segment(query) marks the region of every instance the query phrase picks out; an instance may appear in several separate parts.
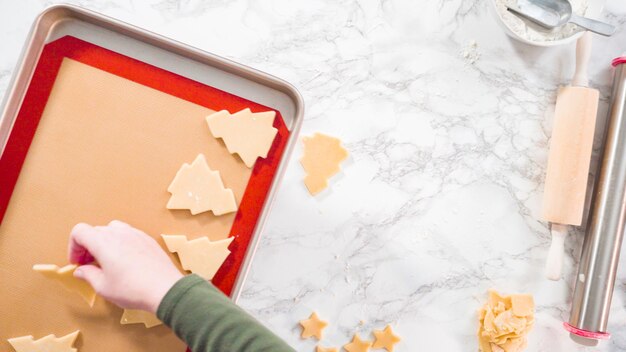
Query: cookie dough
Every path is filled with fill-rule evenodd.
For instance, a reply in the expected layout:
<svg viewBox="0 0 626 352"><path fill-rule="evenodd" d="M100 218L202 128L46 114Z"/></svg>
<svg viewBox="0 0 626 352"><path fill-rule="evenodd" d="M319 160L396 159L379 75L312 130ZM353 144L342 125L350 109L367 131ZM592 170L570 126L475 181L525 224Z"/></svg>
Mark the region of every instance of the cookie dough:
<svg viewBox="0 0 626 352"><path fill-rule="evenodd" d="M329 324L326 322L321 320L318 316L316 312L313 312L309 318L310 319L302 320L299 322L302 328L301 338L306 339L312 337L314 337L321 341L323 329Z"/></svg>
<svg viewBox="0 0 626 352"><path fill-rule="evenodd" d="M495 290L489 290L487 303L479 310L479 323L478 338L480 351L485 352L517 352L522 351L526 348L527 342L526 337L534 323L534 301L532 295L521 294L517 294L506 296L499 295Z"/></svg>
<svg viewBox="0 0 626 352"><path fill-rule="evenodd" d="M189 209L193 215L211 210L216 216L236 211L237 207L233 191L224 187L219 171L214 171L210 169L203 154L199 154L191 165L186 163L182 165L167 190L172 194L167 204L167 209Z"/></svg>
<svg viewBox="0 0 626 352"><path fill-rule="evenodd" d="M328 187L328 179L340 171L339 165L348 157L348 153L346 149L342 147L339 139L322 134L316 133L313 137L303 137L304 149L304 153L300 161L307 175L305 177L304 182L311 195L315 195Z"/></svg>
<svg viewBox="0 0 626 352"><path fill-rule="evenodd" d="M8 341L15 350L17 352L77 352L78 350L72 346L79 334L79 330L59 338L54 335L48 335L38 340L34 340L33 336L26 336L7 339Z"/></svg>
<svg viewBox="0 0 626 352"><path fill-rule="evenodd" d="M131 324L143 323L147 329L162 324L162 322L153 314L149 312L141 310L124 309L124 311L120 321L122 325Z"/></svg>
<svg viewBox="0 0 626 352"><path fill-rule="evenodd" d="M252 113L250 109L245 109L231 115L227 110L220 111L208 116L206 120L212 135L216 138L222 138L228 150L232 154L238 154L247 167L252 168L258 157L266 158L278 131L273 125L275 117L275 112L271 111L256 113Z"/></svg>
<svg viewBox="0 0 626 352"><path fill-rule="evenodd" d="M161 235L169 251L173 253L176 252L184 269L197 274L207 280L211 280L231 252L228 248L235 237L230 237L226 239L217 241L210 241L207 236L189 241L185 235Z"/></svg>
<svg viewBox="0 0 626 352"><path fill-rule="evenodd" d="M333 347L326 348L318 345L317 347L316 345L316 352L338 352L338 349Z"/></svg>
<svg viewBox="0 0 626 352"><path fill-rule="evenodd" d="M368 341L361 340L357 333L355 334L352 341L342 347L348 352L368 352L372 345L372 343Z"/></svg>
<svg viewBox="0 0 626 352"><path fill-rule="evenodd" d="M93 307L95 301L96 295L95 291L88 282L74 277L73 274L77 266L75 265L67 265L61 268L56 265L50 264L38 264L33 266L33 270L38 272L48 278L55 280L68 290L78 294L88 303L90 307Z"/></svg>
<svg viewBox="0 0 626 352"><path fill-rule="evenodd" d="M375 335L375 340L372 347L376 349L383 348L390 352L393 352L395 344L401 341L400 337L394 334L390 326L388 324L384 330L374 330L373 334Z"/></svg>

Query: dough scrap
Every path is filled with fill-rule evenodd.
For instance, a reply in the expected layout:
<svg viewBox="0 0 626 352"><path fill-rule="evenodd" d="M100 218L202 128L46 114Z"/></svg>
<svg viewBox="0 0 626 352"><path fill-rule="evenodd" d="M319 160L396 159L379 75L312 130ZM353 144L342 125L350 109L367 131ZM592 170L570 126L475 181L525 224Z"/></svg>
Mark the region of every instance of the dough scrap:
<svg viewBox="0 0 626 352"><path fill-rule="evenodd" d="M348 157L348 153L346 149L342 147L339 139L319 133L315 133L312 137L303 137L304 149L304 153L300 161L304 169L307 174L304 180L304 182L311 195L315 195L328 187L328 179L340 171L339 165Z"/></svg>
<svg viewBox="0 0 626 352"><path fill-rule="evenodd" d="M348 352L368 352L372 345L372 343L368 341L361 340L357 333L355 334L352 341L342 347Z"/></svg>
<svg viewBox="0 0 626 352"><path fill-rule="evenodd" d="M207 116L206 120L212 135L216 138L222 138L228 150L232 154L238 154L247 167L252 168L258 157L266 158L278 131L273 125L276 113L272 111L253 113L248 108L231 115L228 111L224 110L217 112Z"/></svg>
<svg viewBox="0 0 626 352"><path fill-rule="evenodd" d="M329 324L325 321L321 320L318 316L316 312L313 312L308 319L302 320L299 322L302 328L301 338L305 339L309 338L313 336L320 340L322 339L323 332L322 330Z"/></svg>
<svg viewBox="0 0 626 352"><path fill-rule="evenodd" d="M390 326L388 324L384 330L374 330L373 334L375 335L375 341L372 346L374 349L383 348L390 352L394 351L394 345L401 341L400 337L394 334Z"/></svg>
<svg viewBox="0 0 626 352"><path fill-rule="evenodd" d="M534 323L534 301L532 295L518 294L506 296L502 296L494 290L489 290L487 303L478 311L479 325L478 336L480 352L518 352L524 350L527 345L526 337Z"/></svg>
<svg viewBox="0 0 626 352"><path fill-rule="evenodd" d="M95 301L96 295L95 291L88 282L74 277L73 274L78 265L70 264L60 268L56 265L50 264L37 264L33 266L33 270L38 272L48 278L55 280L68 290L78 294L88 303L90 307L93 307Z"/></svg>
<svg viewBox="0 0 626 352"><path fill-rule="evenodd" d="M199 154L191 164L184 163L167 189L171 196L167 204L167 209L189 209L193 215L211 210L213 214L217 216L236 211L237 207L233 191L224 187L219 171L214 171L210 169L203 154Z"/></svg>
<svg viewBox="0 0 626 352"><path fill-rule="evenodd" d="M25 336L7 339L16 352L77 352L78 350L72 346L81 331L78 330L67 335L57 338L53 333L35 341L33 336Z"/></svg>
<svg viewBox="0 0 626 352"><path fill-rule="evenodd" d="M131 324L143 323L147 329L161 324L163 323L157 318L157 316L149 312L141 310L125 309L120 321L122 325Z"/></svg>
<svg viewBox="0 0 626 352"><path fill-rule="evenodd" d="M235 237L231 237L217 241L210 241L208 237L203 237L192 240L187 240L187 237L183 235L164 235L163 233L162 237L169 251L173 253L177 251L182 267L187 270L197 274L207 280L211 280L231 252L228 248Z"/></svg>
<svg viewBox="0 0 626 352"><path fill-rule="evenodd" d="M318 345L317 347L316 345L316 352L338 352L338 349L333 347L330 347L326 348Z"/></svg>

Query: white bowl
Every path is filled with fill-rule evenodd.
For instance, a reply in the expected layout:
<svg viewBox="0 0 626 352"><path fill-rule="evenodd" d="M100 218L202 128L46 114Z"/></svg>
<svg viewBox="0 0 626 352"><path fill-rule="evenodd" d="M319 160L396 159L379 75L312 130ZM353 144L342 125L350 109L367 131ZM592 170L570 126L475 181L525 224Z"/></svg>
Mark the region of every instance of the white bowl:
<svg viewBox="0 0 626 352"><path fill-rule="evenodd" d="M520 36L513 31L504 21L496 5L496 0L491 0L491 11L496 19L496 21L505 32L509 36L521 42L532 45L544 47L555 46L565 44L572 42L581 36L584 30L579 27L570 35L564 38L554 40L538 41L528 39ZM585 13L585 17L597 19L601 13L606 0L589 0L587 10Z"/></svg>

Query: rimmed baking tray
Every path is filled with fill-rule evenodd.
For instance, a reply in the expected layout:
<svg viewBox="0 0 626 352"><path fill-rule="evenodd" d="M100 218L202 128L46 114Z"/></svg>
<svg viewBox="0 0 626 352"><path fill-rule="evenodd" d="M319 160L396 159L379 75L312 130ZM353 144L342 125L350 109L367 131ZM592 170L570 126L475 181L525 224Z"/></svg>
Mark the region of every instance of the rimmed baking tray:
<svg viewBox="0 0 626 352"><path fill-rule="evenodd" d="M6 338L33 334L36 339L52 333L60 336L79 329L83 332L78 343L83 352L121 350L148 351L185 349L165 327L146 329L140 325L119 326L120 310L100 300L91 310L69 293L33 273L30 267L38 263L65 264L67 236L72 224L78 221L101 223L116 218L130 222L158 238L160 233L185 234L192 238L207 235L213 239L234 236L231 254L213 279L214 284L237 301L256 248L263 223L297 137L303 116L303 99L292 86L282 80L102 15L70 5L48 7L35 21L0 112L0 277L3 283L0 289L0 350L9 349ZM220 170L226 186L234 190L239 206L238 214L216 217L209 212L193 216L184 210L170 211L165 208L167 186L182 163L190 163L199 152L205 154L211 167ZM267 158L259 160L250 171L240 160L226 151L222 142L211 137L204 121L205 114L224 109L234 112L244 108L260 111L275 110L277 115L274 125L279 132Z"/></svg>

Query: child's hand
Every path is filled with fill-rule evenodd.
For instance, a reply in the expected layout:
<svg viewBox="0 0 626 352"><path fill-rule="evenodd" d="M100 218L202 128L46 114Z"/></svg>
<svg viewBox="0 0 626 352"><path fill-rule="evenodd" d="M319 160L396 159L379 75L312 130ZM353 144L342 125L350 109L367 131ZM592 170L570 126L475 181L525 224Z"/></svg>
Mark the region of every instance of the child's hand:
<svg viewBox="0 0 626 352"><path fill-rule="evenodd" d="M86 280L100 296L123 308L132 309L142 309L155 313L161 301L169 289L183 276L155 240L143 232L134 228L127 224L119 221L113 221L107 226L92 226L82 223L76 225L71 231L69 249L69 262L80 265L74 272L75 277ZM98 265L92 264L94 260Z"/></svg>

